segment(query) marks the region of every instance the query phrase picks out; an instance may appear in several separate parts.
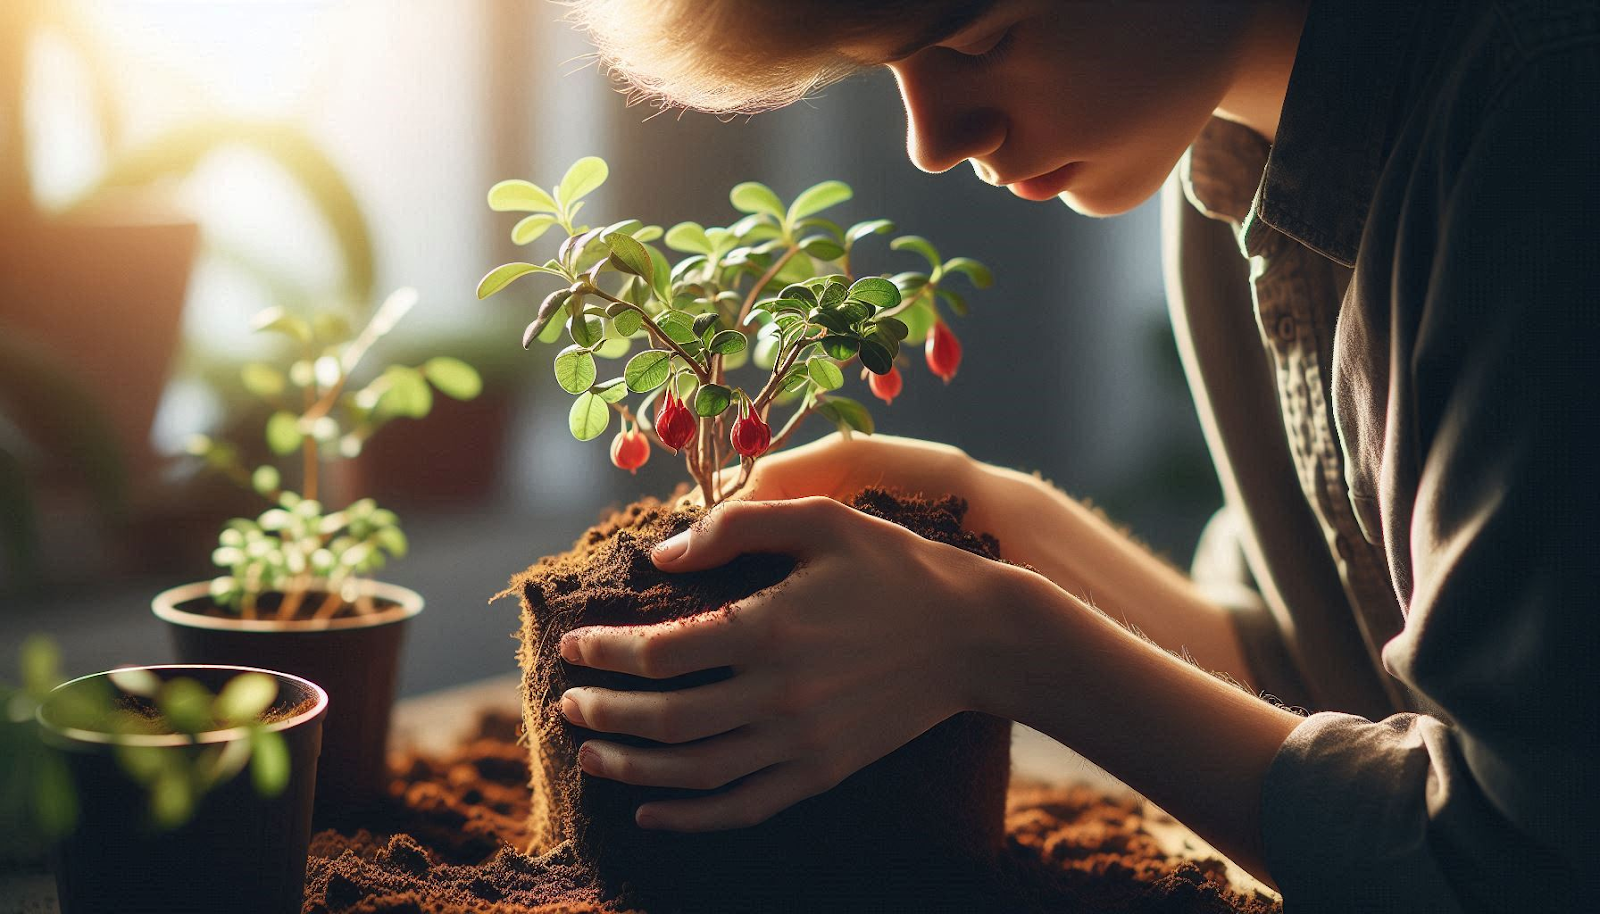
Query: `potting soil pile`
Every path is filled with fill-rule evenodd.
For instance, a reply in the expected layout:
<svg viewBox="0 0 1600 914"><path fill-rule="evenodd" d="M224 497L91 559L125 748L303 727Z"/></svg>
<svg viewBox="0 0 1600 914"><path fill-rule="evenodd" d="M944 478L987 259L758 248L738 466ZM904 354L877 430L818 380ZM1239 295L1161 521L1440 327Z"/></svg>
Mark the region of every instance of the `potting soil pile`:
<svg viewBox="0 0 1600 914"><path fill-rule="evenodd" d="M606 900L564 845L543 856L525 856L529 805L527 749L517 742L520 722L508 714L483 718L475 735L444 756L398 756L388 805L355 826L326 830L313 837L303 913L569 914L640 911L628 893ZM919 881L938 890L906 893L904 878L861 884L848 896L795 906L802 893L781 885L757 886L760 907L750 906L751 892L730 891L726 910L1144 912L1249 912L1267 914L1280 908L1265 897L1243 897L1227 888L1222 861L1188 862L1166 855L1145 825L1147 812L1139 800L1105 798L1091 790L1013 783L1008 801L1006 850L992 871L956 886L938 872ZM896 894L886 895L883 885L897 885Z"/></svg>

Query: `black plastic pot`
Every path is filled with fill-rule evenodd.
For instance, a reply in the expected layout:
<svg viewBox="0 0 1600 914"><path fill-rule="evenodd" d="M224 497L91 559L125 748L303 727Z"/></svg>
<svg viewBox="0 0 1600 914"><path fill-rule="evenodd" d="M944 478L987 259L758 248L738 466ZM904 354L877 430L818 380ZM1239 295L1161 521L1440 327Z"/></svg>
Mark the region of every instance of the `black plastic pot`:
<svg viewBox="0 0 1600 914"><path fill-rule="evenodd" d="M270 726L287 744L291 767L287 789L273 798L259 795L247 771L202 796L187 824L163 831L148 823L148 791L126 774L113 755L111 735L52 723L50 701L38 711L45 741L63 752L78 795L79 813L77 828L54 847L53 860L62 914L178 914L227 911L284 914L301 910L318 758L328 697L320 687L302 678L268 670L228 666L174 665L144 667L162 679L192 677L214 691L240 672L265 672L279 683L276 707L289 709L311 700L312 707ZM245 730L233 729L203 733L193 739L175 735L119 736L124 743L179 753L198 753L205 747L244 737ZM79 688L110 674L102 672L63 683L55 692Z"/></svg>
<svg viewBox="0 0 1600 914"><path fill-rule="evenodd" d="M328 692L331 704L323 736L324 754L318 770L317 797L319 813L359 811L385 796L387 744L401 648L408 621L423 609L422 596L404 587L366 581L364 591L388 607L373 614L314 622L222 618L202 612L210 601L207 581L166 590L153 600L153 612L168 624L178 660L188 663L250 664L283 670L313 681Z"/></svg>

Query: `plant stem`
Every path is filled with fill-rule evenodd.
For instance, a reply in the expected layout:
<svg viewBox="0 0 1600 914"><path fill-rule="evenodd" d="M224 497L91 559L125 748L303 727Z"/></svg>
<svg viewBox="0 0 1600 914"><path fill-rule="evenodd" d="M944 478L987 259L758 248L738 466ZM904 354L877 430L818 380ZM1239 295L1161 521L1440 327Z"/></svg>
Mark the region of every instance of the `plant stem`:
<svg viewBox="0 0 1600 914"><path fill-rule="evenodd" d="M711 383L710 373L678 344L669 338L654 320L642 307L618 298L594 286L593 294L611 302L623 305L636 311L642 316L643 323L657 342L684 359L702 384Z"/></svg>
<svg viewBox="0 0 1600 914"><path fill-rule="evenodd" d="M344 602L338 591L330 586L330 591L312 616L312 621L322 621L330 618Z"/></svg>
<svg viewBox="0 0 1600 914"><path fill-rule="evenodd" d="M624 405L620 403L607 403L610 407L621 415L625 422L633 423L636 429L642 433L652 442L662 448L666 452L675 456L679 456L681 452L674 452L660 439L653 428L646 430L639 425L633 413Z"/></svg>
<svg viewBox="0 0 1600 914"><path fill-rule="evenodd" d="M792 246L775 261L761 276L747 294L734 325L735 329L742 328L755 302L764 288L789 260L801 251L798 246Z"/></svg>

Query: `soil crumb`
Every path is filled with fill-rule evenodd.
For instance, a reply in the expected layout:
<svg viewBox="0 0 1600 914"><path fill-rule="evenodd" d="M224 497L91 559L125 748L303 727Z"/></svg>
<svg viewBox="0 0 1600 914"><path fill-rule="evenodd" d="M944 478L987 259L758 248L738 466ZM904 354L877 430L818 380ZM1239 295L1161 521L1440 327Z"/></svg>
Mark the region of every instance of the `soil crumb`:
<svg viewBox="0 0 1600 914"><path fill-rule="evenodd" d="M322 831L312 839L303 914L618 914L645 911L630 890L608 899L565 843L538 857L519 852L528 845L528 751L519 743L521 720L507 713L483 716L473 736L442 757L407 754L395 757L387 806L357 828ZM1266 896L1244 897L1227 886L1221 860L1188 861L1166 855L1145 825L1145 808L1138 800L1106 798L1091 790L1013 783L1007 801L1005 850L983 878L912 897L875 893L869 885L858 895L798 908L779 886L757 887L757 893L731 892L724 907L695 909L720 914L741 911L936 911L1115 912L1119 914L1273 914L1282 908ZM665 914L672 909L650 908L650 914Z"/></svg>

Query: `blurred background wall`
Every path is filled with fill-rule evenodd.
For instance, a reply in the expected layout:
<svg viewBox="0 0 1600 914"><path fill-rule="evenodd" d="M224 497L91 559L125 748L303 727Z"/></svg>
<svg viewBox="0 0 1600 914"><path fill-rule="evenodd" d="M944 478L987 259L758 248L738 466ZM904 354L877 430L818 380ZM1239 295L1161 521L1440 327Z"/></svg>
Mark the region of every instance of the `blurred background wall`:
<svg viewBox="0 0 1600 914"><path fill-rule="evenodd" d="M1031 204L980 183L965 167L941 176L916 172L903 153L904 116L887 72L856 78L789 110L733 121L626 106L551 4L529 0L287 0L277 2L138 0L5 0L0 27L4 231L0 240L0 531L0 678L14 674L14 643L30 630L56 635L71 673L169 657L147 602L159 589L212 575L208 556L222 521L262 507L181 455L191 433L260 437L260 418L237 384L240 364L272 353L247 323L264 306L338 305L358 317L393 287L416 286L422 299L389 350L454 354L478 366L489 386L477 403L374 438L374 452L401 455L355 473L403 515L413 553L382 576L420 591L431 605L413 632L401 686L409 694L512 670L513 606L484 604L524 564L565 546L606 507L671 490L683 468L658 458L633 477L611 468L602 442L578 443L566 432L566 398L550 375L548 351L522 352L517 338L542 293L534 282L479 303L472 290L488 267L527 255L507 239L514 215L489 212L483 195L497 179L520 176L548 186L581 154L605 156L612 175L583 216L591 220L731 222L727 190L740 180L764 180L786 198L827 177L855 187L840 221L880 217L993 268L996 285L971 295L972 315L953 324L967 352L958 378L945 388L914 358L902 399L874 410L881 431L952 442L982 460L1040 472L1074 495L1091 499L1180 566L1219 496L1177 363L1161 290L1155 204L1109 221L1086 220L1059 203ZM874 272L916 268L916 257L870 239L860 260Z"/></svg>

